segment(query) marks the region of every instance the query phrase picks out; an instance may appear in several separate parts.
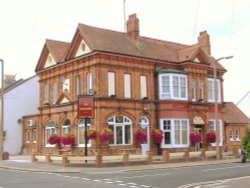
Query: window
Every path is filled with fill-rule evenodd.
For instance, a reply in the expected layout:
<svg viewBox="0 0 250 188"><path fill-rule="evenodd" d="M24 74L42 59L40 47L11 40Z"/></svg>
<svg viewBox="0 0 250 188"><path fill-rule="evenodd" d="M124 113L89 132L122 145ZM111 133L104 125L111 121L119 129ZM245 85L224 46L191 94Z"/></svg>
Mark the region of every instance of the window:
<svg viewBox="0 0 250 188"><path fill-rule="evenodd" d="M109 144L114 145L131 145L132 143L132 121L128 118L125 116L116 116L114 117L113 117L108 120L108 124L109 128L113 131L113 138L109 143Z"/></svg>
<svg viewBox="0 0 250 188"><path fill-rule="evenodd" d="M163 140L162 147L165 148L184 147L188 147L189 145L189 121L186 119L162 119L161 122L161 129L163 132Z"/></svg>
<svg viewBox="0 0 250 188"><path fill-rule="evenodd" d="M92 95L93 94L92 91L93 87L92 86L92 73L88 73L87 76L87 93L88 95Z"/></svg>
<svg viewBox="0 0 250 188"><path fill-rule="evenodd" d="M48 104L48 93L49 95L48 86L47 84L45 85L44 86L44 104Z"/></svg>
<svg viewBox="0 0 250 188"><path fill-rule="evenodd" d="M232 129L230 129L230 141L234 141L234 130Z"/></svg>
<svg viewBox="0 0 250 188"><path fill-rule="evenodd" d="M75 89L76 99L79 94L80 96L80 76L78 75L76 76L75 77Z"/></svg>
<svg viewBox="0 0 250 188"><path fill-rule="evenodd" d="M147 117L146 116L142 116L141 118L140 116L139 126L140 124L140 129L141 129L146 133L147 137L146 141L142 144L149 144L149 136L150 138L149 129L149 121Z"/></svg>
<svg viewBox="0 0 250 188"><path fill-rule="evenodd" d="M215 95L214 97L215 90L214 90L215 88L214 83L214 79L209 78L208 81L208 101L211 102L215 102ZM221 81L217 80L217 85L216 83L217 87L217 102L221 102L220 91L220 82Z"/></svg>
<svg viewBox="0 0 250 188"><path fill-rule="evenodd" d="M61 133L64 134L70 134L71 132L71 123L69 119L67 119L63 122L62 126L62 130Z"/></svg>
<svg viewBox="0 0 250 188"><path fill-rule="evenodd" d="M108 96L116 95L115 94L115 73L113 72L108 72Z"/></svg>
<svg viewBox="0 0 250 188"><path fill-rule="evenodd" d="M78 146L83 147L85 147L85 123L86 119L80 119L78 123ZM91 128L90 119L87 119L88 123L87 121L87 130ZM91 141L89 141L87 145L87 147L90 147L91 145Z"/></svg>
<svg viewBox="0 0 250 188"><path fill-rule="evenodd" d="M61 80L62 86L62 92L65 92L69 94L70 92L70 80L68 79L63 79Z"/></svg>
<svg viewBox="0 0 250 188"><path fill-rule="evenodd" d="M235 134L236 141L240 141L240 130L238 129L236 129Z"/></svg>
<svg viewBox="0 0 250 188"><path fill-rule="evenodd" d="M37 130L35 129L33 129L32 134L32 142L35 143L37 142L37 136L36 138Z"/></svg>
<svg viewBox="0 0 250 188"><path fill-rule="evenodd" d="M30 131L28 130L26 130L25 135L26 143L30 143L30 134L29 136Z"/></svg>
<svg viewBox="0 0 250 188"><path fill-rule="evenodd" d="M52 103L55 104L57 99L57 85L55 81L52 86Z"/></svg>
<svg viewBox="0 0 250 188"><path fill-rule="evenodd" d="M146 96L147 98L147 77L145 76L140 76L140 89L141 99L145 98Z"/></svg>
<svg viewBox="0 0 250 188"><path fill-rule="evenodd" d="M129 74L124 74L124 97L127 98L131 98L131 75Z"/></svg>
<svg viewBox="0 0 250 188"><path fill-rule="evenodd" d="M219 134L219 145L222 146L223 145L222 142L222 121L220 120L217 121L218 123L219 130L218 128ZM215 120L211 120L213 119L209 120L209 129L210 131L214 131L216 134L216 127ZM212 146L215 146L216 144L217 143L212 143Z"/></svg>
<svg viewBox="0 0 250 188"><path fill-rule="evenodd" d="M192 84L191 82L192 86L191 84L192 96L192 100L195 101L196 99L196 80L194 79L192 79Z"/></svg>
<svg viewBox="0 0 250 188"><path fill-rule="evenodd" d="M202 100L204 99L204 84L203 80L200 80L199 83L199 99Z"/></svg>
<svg viewBox="0 0 250 188"><path fill-rule="evenodd" d="M51 120L46 124L45 131L45 145L48 146L52 146L48 143L48 139L51 134L55 134L56 132L55 126L56 126L55 122Z"/></svg>
<svg viewBox="0 0 250 188"><path fill-rule="evenodd" d="M183 100L187 100L187 77L186 75L174 74L162 74L159 76L160 94L160 99L172 99Z"/></svg>

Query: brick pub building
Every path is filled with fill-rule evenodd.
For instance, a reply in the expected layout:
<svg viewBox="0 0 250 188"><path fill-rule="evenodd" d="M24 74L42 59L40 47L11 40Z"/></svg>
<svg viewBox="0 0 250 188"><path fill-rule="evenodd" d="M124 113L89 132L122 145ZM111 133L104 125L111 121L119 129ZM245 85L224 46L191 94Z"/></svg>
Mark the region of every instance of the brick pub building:
<svg viewBox="0 0 250 188"><path fill-rule="evenodd" d="M188 45L154 39L140 36L139 31L139 21L135 14L129 16L127 23L127 32L118 32L79 24L73 37L71 43L51 40L46 40L35 71L39 77L40 97L39 114L31 116L25 116L23 120L23 147L26 152L36 151L41 153L52 152L57 152L56 146L48 143L49 134L55 133L59 135L66 133L71 133L76 137L72 152L79 155L83 154L85 145L84 132L85 120L77 118L77 103L78 95L94 95L94 118L87 122L87 127L97 130L97 138L88 143L88 150L105 154L117 154L121 149L134 148L137 153L144 153L150 149L156 154L156 145L151 142L150 132L157 127L163 131L163 140L160 146L161 150L180 151L184 149L194 150L194 146L190 143L189 136L191 132L200 132L202 138L196 149L203 148L212 150L211 144L206 142L205 135L210 131L215 131L214 86L213 65L217 66L218 106L218 113L220 137L220 146L223 146L223 81L222 77L226 70L211 56L209 36L206 31L200 33L196 44ZM113 139L107 145L100 142L99 133L106 127L113 129ZM134 139L134 133L139 129L143 129L147 134L147 141L142 144L135 144Z"/></svg>

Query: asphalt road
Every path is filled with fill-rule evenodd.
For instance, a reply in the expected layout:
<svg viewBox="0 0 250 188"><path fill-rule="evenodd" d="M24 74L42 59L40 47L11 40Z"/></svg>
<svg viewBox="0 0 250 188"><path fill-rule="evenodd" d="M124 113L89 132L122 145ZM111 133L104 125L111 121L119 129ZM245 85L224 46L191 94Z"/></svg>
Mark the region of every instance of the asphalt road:
<svg viewBox="0 0 250 188"><path fill-rule="evenodd" d="M208 187L223 187L250 188L250 178L241 178L244 177L249 176L250 168L250 163L231 163L229 164L211 165L190 167L174 168L150 170L132 171L118 171L97 173L99 172L91 173L64 173L30 172L15 171L15 170L0 169L0 188L27 188L31 187L40 188L54 188L58 187L63 188L76 188L80 187L97 188L101 187L104 188L123 187L138 188L167 188Z"/></svg>

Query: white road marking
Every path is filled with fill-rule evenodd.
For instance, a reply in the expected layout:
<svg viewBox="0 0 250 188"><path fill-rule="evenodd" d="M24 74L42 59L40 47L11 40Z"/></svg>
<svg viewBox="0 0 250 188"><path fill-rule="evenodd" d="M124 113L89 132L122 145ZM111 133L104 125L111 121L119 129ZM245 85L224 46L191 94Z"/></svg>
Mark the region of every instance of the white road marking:
<svg viewBox="0 0 250 188"><path fill-rule="evenodd" d="M114 179L129 179L132 178L130 179L135 178L145 177L156 176L161 176L168 175L171 173L166 173L162 174L158 174L148 175L134 176L123 177L111 178Z"/></svg>
<svg viewBox="0 0 250 188"><path fill-rule="evenodd" d="M221 168L209 169L201 170L204 171L211 171L220 170L229 169L238 168L242 168L249 167L250 165L243 165L245 166L241 166L227 167Z"/></svg>

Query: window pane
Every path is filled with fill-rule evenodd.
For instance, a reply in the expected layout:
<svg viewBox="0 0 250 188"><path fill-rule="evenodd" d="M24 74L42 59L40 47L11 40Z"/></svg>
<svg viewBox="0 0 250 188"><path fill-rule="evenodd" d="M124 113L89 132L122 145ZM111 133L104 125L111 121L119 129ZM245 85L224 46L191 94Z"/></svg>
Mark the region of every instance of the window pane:
<svg viewBox="0 0 250 188"><path fill-rule="evenodd" d="M127 98L131 98L131 75L127 74L125 74L124 77L124 97Z"/></svg>
<svg viewBox="0 0 250 188"><path fill-rule="evenodd" d="M93 89L92 86L92 73L88 73L87 76L87 94L91 94L91 89Z"/></svg>
<svg viewBox="0 0 250 188"><path fill-rule="evenodd" d="M52 103L55 104L57 99L57 85L54 81L52 88Z"/></svg>
<svg viewBox="0 0 250 188"><path fill-rule="evenodd" d="M171 144L171 133L169 132L164 132L164 144Z"/></svg>
<svg viewBox="0 0 250 188"><path fill-rule="evenodd" d="M181 86L180 90L181 88L181 98L185 98L186 96L186 78L182 77L180 77L180 82Z"/></svg>
<svg viewBox="0 0 250 188"><path fill-rule="evenodd" d="M146 76L140 76L140 86L141 98L147 97L147 85Z"/></svg>
<svg viewBox="0 0 250 188"><path fill-rule="evenodd" d="M115 73L111 72L109 72L108 75L108 94L109 96L114 95L115 95Z"/></svg>
<svg viewBox="0 0 250 188"><path fill-rule="evenodd" d="M122 144L123 143L122 138L123 138L123 134L122 127L121 126L117 126L116 129L116 144Z"/></svg>
<svg viewBox="0 0 250 188"><path fill-rule="evenodd" d="M47 103L48 103L48 87L47 83L44 87L44 104Z"/></svg>
<svg viewBox="0 0 250 188"><path fill-rule="evenodd" d="M173 76L173 96L175 97L179 97L179 78L175 76Z"/></svg>
<svg viewBox="0 0 250 188"><path fill-rule="evenodd" d="M125 144L131 144L131 133L130 135L131 132L130 127L132 126L128 125L125 125Z"/></svg>
<svg viewBox="0 0 250 188"><path fill-rule="evenodd" d="M80 96L80 77L78 74L75 78L75 90L76 98L79 94Z"/></svg>
<svg viewBox="0 0 250 188"><path fill-rule="evenodd" d="M184 120L182 122L182 144L187 144L188 142L188 133L187 130L188 132L187 127L187 122L188 121Z"/></svg>
<svg viewBox="0 0 250 188"><path fill-rule="evenodd" d="M175 139L175 143L176 145L180 144L180 121L178 120L173 121L175 122L174 127Z"/></svg>
<svg viewBox="0 0 250 188"><path fill-rule="evenodd" d="M114 130L114 126L113 125L109 125L109 127L112 131L113 133L113 137L109 142L109 144L114 144L114 135L115 137L114 133L115 135Z"/></svg>

